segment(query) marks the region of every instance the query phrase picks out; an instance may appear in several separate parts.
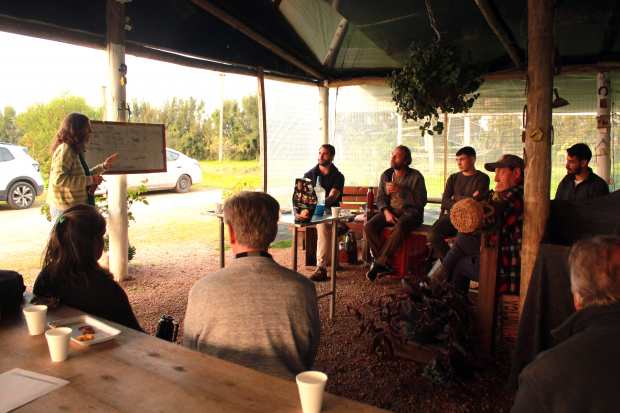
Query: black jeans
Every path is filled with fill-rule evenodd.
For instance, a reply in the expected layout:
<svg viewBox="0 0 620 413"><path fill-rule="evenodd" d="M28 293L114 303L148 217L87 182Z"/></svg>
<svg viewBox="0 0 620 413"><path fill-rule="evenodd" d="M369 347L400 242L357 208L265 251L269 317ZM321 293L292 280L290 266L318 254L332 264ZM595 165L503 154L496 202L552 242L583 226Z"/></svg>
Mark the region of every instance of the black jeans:
<svg viewBox="0 0 620 413"><path fill-rule="evenodd" d="M422 223L417 219L412 218L406 215L401 215L396 223L385 246L381 241L381 231L388 226L392 226L392 224L388 223L383 213L379 213L364 225L364 234L367 238L369 242L371 251L376 264L385 265L386 261L394 254L399 247L404 237L408 235L414 228L418 227Z"/></svg>
<svg viewBox="0 0 620 413"><path fill-rule="evenodd" d="M458 288L463 291L468 291L470 280L479 281L480 263L480 256L481 240L480 236L465 234L456 239L453 246L442 261L443 266L452 274L452 279Z"/></svg>
<svg viewBox="0 0 620 413"><path fill-rule="evenodd" d="M449 237L452 237L458 234L461 235L451 222L449 215L445 215L436 221L428 233L428 240L430 244L438 253L442 261L450 249L449 244L444 240Z"/></svg>

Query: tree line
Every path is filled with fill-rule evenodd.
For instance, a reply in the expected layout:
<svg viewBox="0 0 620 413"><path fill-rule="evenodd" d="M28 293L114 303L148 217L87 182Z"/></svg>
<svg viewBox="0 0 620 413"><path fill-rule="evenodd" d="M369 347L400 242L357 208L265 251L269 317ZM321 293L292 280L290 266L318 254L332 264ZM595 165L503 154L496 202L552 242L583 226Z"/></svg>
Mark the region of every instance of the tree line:
<svg viewBox="0 0 620 413"><path fill-rule="evenodd" d="M167 146L198 160L217 160L219 155L219 135L220 109L216 109L208 114L203 101L193 97L182 99L173 97L158 107L144 100L135 99L130 103L131 113L130 122L165 124ZM28 147L30 155L41 164L45 164L50 158L50 145L63 118L70 112L77 111L85 114L92 120L101 120L104 108L94 105L89 105L84 97L65 92L45 103L33 103L23 112L19 114L8 104L0 114L0 141ZM256 94L243 96L241 104L235 99L223 100L223 160L247 160L258 159L259 153L258 120L258 103Z"/></svg>

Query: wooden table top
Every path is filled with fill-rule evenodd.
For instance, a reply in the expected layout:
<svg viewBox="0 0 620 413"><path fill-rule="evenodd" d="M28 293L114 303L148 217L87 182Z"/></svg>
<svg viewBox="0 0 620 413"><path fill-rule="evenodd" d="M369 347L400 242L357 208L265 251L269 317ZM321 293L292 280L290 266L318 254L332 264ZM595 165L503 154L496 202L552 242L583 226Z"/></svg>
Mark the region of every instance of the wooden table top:
<svg viewBox="0 0 620 413"><path fill-rule="evenodd" d="M103 321L121 330L116 339L88 347L71 342L68 360L58 363L51 362L45 335L29 336L24 314L20 311L12 315L3 314L0 323L0 373L19 368L68 380L70 383L22 407L16 411L41 412L70 411L171 412L302 412L296 383L275 377L200 353L105 320ZM337 396L325 393L322 412L382 412L383 410ZM46 322L76 316L85 313L66 306L60 306L48 312ZM30 294L26 294L22 307L29 306Z"/></svg>

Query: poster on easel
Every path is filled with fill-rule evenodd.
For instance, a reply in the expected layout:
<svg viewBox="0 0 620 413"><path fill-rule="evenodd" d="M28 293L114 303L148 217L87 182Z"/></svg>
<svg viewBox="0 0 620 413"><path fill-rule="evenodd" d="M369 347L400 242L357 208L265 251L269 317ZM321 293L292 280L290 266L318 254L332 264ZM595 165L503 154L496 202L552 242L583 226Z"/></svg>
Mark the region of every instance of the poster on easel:
<svg viewBox="0 0 620 413"><path fill-rule="evenodd" d="M102 163L110 156L116 153L120 154L113 165L106 173L107 175L116 174L131 174L161 172L167 172L165 130L165 124L156 124L117 122L91 121L92 134L84 157L87 164L91 167Z"/></svg>

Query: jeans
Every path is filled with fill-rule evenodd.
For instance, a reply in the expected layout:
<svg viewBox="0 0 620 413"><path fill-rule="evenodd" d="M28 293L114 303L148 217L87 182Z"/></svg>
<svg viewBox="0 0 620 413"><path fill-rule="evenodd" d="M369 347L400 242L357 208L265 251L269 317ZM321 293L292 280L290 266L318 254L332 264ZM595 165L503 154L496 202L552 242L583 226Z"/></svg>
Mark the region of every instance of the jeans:
<svg viewBox="0 0 620 413"><path fill-rule="evenodd" d="M480 236L465 234L456 239L453 246L444 258L442 262L443 266L452 274L452 280L461 291L468 291L470 280L479 281L480 263L480 256L481 240Z"/></svg>
<svg viewBox="0 0 620 413"><path fill-rule="evenodd" d="M428 240L430 244L438 253L442 261L450 249L449 245L445 240L445 238L452 237L458 234L461 235L452 224L449 215L445 215L436 221L428 233Z"/></svg>

